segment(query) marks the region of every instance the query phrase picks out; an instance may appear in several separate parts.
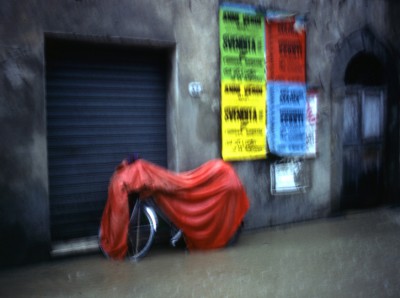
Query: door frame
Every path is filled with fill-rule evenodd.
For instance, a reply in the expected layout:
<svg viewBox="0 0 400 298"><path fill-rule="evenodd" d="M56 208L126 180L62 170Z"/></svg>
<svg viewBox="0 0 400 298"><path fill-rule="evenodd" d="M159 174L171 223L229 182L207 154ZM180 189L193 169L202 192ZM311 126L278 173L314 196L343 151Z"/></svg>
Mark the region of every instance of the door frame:
<svg viewBox="0 0 400 298"><path fill-rule="evenodd" d="M368 26L354 32L338 44L338 50L335 56L332 66L330 95L331 93L331 205L332 214L341 211L341 200L343 185L343 179L342 175L343 167L343 136L341 135L343 122L343 117L342 113L343 105L343 101L346 94L345 75L347 67L352 59L358 54L363 52L374 55L380 62L384 69L387 92L386 112L387 117L386 126L384 127L386 137L385 144L384 159L388 161L386 168L385 187L387 194L388 200L385 204L400 203L400 183L398 183L400 175L399 158L399 83L397 77L396 61L391 51L381 42L377 39Z"/></svg>

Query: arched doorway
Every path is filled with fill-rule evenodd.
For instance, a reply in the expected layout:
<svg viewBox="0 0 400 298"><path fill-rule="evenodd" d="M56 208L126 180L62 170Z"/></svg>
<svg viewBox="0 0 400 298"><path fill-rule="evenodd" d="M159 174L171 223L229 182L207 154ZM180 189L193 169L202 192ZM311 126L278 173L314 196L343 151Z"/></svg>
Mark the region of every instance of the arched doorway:
<svg viewBox="0 0 400 298"><path fill-rule="evenodd" d="M345 77L345 95L343 105L343 137L342 141L343 159L342 177L343 181L341 200L341 209L373 207L382 204L385 200L386 191L384 186L385 162L384 158L385 144L384 128L386 121L386 84L382 64L373 54L361 52L354 56L346 68Z"/></svg>
<svg viewBox="0 0 400 298"><path fill-rule="evenodd" d="M373 207L389 203L396 188L394 176L398 176L398 130L398 123L397 116L393 117L392 109L397 110L397 101L393 100L397 84L394 80L396 71L390 65L390 54L368 29L363 29L350 35L343 43L335 59L332 75L333 111L332 115L333 143L332 184L334 203L333 209L353 209Z"/></svg>

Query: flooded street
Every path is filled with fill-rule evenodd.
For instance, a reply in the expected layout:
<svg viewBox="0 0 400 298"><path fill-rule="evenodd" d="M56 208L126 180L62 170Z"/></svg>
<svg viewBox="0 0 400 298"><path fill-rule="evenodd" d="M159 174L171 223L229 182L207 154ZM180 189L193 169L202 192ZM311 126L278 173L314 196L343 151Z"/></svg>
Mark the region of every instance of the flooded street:
<svg viewBox="0 0 400 298"><path fill-rule="evenodd" d="M57 260L47 263L0 271L0 297L398 297L400 290L400 209L383 209L351 214L341 217L313 221L258 231L243 233L237 246L217 251L188 253L180 249L154 247L148 256L138 263L111 261L98 254Z"/></svg>

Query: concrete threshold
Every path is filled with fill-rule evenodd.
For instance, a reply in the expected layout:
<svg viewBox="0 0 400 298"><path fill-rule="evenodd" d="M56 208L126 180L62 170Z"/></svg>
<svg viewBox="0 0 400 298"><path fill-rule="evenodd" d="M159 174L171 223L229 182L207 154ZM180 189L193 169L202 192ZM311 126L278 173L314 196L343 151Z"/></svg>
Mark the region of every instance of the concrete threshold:
<svg viewBox="0 0 400 298"><path fill-rule="evenodd" d="M97 236L88 237L68 240L69 241L61 241L52 243L51 256L54 257L61 257L71 255L86 253L95 252L100 250L99 245L99 241Z"/></svg>

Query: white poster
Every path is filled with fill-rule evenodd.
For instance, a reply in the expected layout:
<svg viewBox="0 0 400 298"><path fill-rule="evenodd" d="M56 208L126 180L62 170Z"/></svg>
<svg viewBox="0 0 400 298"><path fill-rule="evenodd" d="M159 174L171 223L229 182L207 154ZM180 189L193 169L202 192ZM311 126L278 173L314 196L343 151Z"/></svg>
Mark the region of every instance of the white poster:
<svg viewBox="0 0 400 298"><path fill-rule="evenodd" d="M317 104L318 94L315 90L307 91L306 110L306 157L315 157L317 152L316 143L317 145Z"/></svg>

